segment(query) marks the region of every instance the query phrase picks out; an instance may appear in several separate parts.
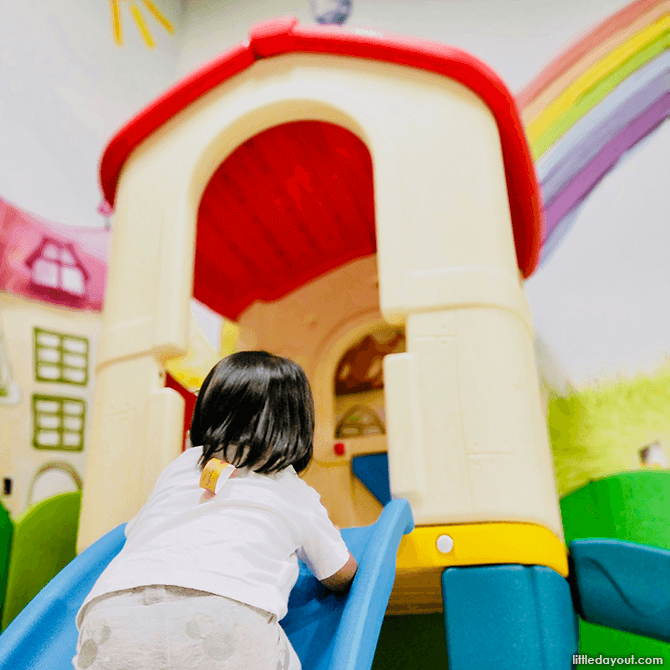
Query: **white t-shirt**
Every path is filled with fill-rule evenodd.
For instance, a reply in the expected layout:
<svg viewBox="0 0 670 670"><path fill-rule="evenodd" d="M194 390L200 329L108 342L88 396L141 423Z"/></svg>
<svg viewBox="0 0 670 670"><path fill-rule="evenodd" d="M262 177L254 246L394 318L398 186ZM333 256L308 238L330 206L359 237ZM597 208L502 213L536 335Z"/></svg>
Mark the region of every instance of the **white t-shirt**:
<svg viewBox="0 0 670 670"><path fill-rule="evenodd" d="M146 504L126 526L126 543L99 578L80 609L77 620L79 626L83 607L94 598L115 591L155 584L172 585L204 591L231 598L275 614L280 619L286 615L289 594L298 577L298 558L304 561L317 579L325 579L340 570L349 559L349 552L339 532L331 522L317 492L299 478L292 467L273 475L262 475L240 468L213 498L201 502L203 491L199 486L201 472L198 463L203 447L192 447L183 453L164 470Z"/></svg>

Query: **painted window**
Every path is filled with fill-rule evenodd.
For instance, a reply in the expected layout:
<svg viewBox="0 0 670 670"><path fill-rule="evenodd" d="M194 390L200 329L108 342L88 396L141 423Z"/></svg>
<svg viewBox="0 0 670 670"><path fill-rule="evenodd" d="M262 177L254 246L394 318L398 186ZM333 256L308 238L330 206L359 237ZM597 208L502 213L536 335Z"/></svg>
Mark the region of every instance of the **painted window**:
<svg viewBox="0 0 670 670"><path fill-rule="evenodd" d="M83 450L83 446L86 406L83 399L54 396L34 395L32 399L33 423L33 446L39 449L78 451Z"/></svg>
<svg viewBox="0 0 670 670"><path fill-rule="evenodd" d="M48 382L57 382L84 385L88 384L88 364L89 344L87 339L83 337L58 333L41 329L34 328L34 339L35 377L37 381Z"/></svg>
<svg viewBox="0 0 670 670"><path fill-rule="evenodd" d="M83 297L86 293L85 284L85 276L71 252L65 247L52 242L46 242L44 246L40 257L33 262L32 269L32 280L40 286L62 290L72 295Z"/></svg>
<svg viewBox="0 0 670 670"><path fill-rule="evenodd" d="M337 426L336 431L336 438L366 437L376 435L385 435L384 425L377 414L371 407L362 405L356 405L345 414Z"/></svg>
<svg viewBox="0 0 670 670"><path fill-rule="evenodd" d="M385 326L377 328L354 343L344 354L336 367L334 380L335 400L335 439L349 439L385 436L384 384L382 363L385 355L404 352L406 341L403 328Z"/></svg>
<svg viewBox="0 0 670 670"><path fill-rule="evenodd" d="M338 364L335 374L335 395L339 396L365 392L382 389L384 385L383 378L382 358L387 354L405 352L405 336L403 328L385 327L377 329L357 342L343 355Z"/></svg>

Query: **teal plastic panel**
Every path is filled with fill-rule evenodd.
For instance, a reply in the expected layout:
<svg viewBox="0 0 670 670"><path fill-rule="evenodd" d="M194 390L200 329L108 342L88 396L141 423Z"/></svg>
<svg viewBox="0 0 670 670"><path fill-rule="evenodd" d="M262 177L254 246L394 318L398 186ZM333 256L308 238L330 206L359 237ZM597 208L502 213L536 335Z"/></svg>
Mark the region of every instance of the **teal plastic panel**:
<svg viewBox="0 0 670 670"><path fill-rule="evenodd" d="M496 566L460 567L445 569L442 579L446 636L450 670L479 670L483 668L499 670L569 670L572 666L572 656L577 653L578 643L577 621L567 580L551 569L540 566L500 565Z"/></svg>
<svg viewBox="0 0 670 670"><path fill-rule="evenodd" d="M634 543L608 539L591 539L571 542L570 547L582 612L587 621L616 629L670 642L670 551Z"/></svg>
<svg viewBox="0 0 670 670"><path fill-rule="evenodd" d="M354 474L361 482L377 499L382 505L386 505L391 499L388 460L388 455L385 453L369 454L352 457L351 462L352 470Z"/></svg>

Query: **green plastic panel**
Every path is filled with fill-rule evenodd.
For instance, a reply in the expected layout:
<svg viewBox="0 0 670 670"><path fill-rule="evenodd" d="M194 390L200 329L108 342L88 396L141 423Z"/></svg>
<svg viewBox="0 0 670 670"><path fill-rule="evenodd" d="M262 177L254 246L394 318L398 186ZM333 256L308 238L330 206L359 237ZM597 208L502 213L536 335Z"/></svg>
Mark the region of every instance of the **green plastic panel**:
<svg viewBox="0 0 670 670"><path fill-rule="evenodd" d="M670 471L657 469L624 473L596 480L561 499L561 509L567 544L573 540L597 537L630 541L670 550Z"/></svg>
<svg viewBox="0 0 670 670"><path fill-rule="evenodd" d="M0 502L0 617L4 605L7 583L8 571L13 532L13 524L8 512Z"/></svg>
<svg viewBox="0 0 670 670"><path fill-rule="evenodd" d="M561 505L566 544L576 539L597 538L609 538L630 541L670 550L670 470L649 469L615 475L594 481L562 498ZM634 634L580 621L580 653L598 656L599 654L624 657L633 654L640 657L660 657L670 665L670 644Z"/></svg>
<svg viewBox="0 0 670 670"><path fill-rule="evenodd" d="M76 556L76 541L81 503L81 492L72 492L58 495L41 502L34 506L15 524L9 568L5 601L2 618L2 630L8 625L46 584L68 564Z"/></svg>

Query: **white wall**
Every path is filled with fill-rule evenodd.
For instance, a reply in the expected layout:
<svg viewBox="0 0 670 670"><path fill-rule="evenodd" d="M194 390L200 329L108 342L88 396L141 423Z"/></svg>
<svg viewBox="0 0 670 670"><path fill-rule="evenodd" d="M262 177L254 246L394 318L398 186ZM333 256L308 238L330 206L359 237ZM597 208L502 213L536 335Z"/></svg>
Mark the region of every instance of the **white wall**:
<svg viewBox="0 0 670 670"><path fill-rule="evenodd" d="M569 367L573 382L579 386L605 379L613 380L620 374L631 377L640 372L652 372L662 364L670 352L670 190L669 185L670 123L666 122L621 159L616 169L603 179L587 201L572 229L547 263L525 283L537 328L549 338L555 352Z"/></svg>
<svg viewBox="0 0 670 670"><path fill-rule="evenodd" d="M119 47L113 37L110 0L1 0L0 5L0 196L22 208L59 223L82 226L102 226L103 220L96 210L101 199L96 170L104 147L115 131L135 113L172 83L177 60L182 8L180 0L154 0L155 5L178 30L172 37L168 34L141 3L137 2L157 45L151 50L146 47L131 17L129 3L121 2L124 45Z"/></svg>
<svg viewBox="0 0 670 670"><path fill-rule="evenodd" d="M495 69L515 93L525 86L542 67L583 32L626 5L622 0L555 0L550 3L529 0L352 0L353 10L344 28L369 28L432 40L467 50ZM247 39L249 25L268 19L285 16L295 16L304 25L317 25L311 13L309 0L267 0L260 2L245 0L186 0L187 9L178 71L181 76L229 47Z"/></svg>

